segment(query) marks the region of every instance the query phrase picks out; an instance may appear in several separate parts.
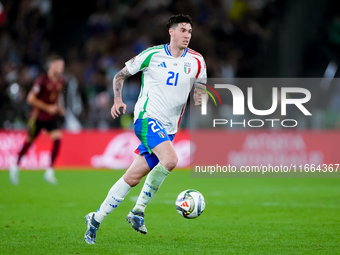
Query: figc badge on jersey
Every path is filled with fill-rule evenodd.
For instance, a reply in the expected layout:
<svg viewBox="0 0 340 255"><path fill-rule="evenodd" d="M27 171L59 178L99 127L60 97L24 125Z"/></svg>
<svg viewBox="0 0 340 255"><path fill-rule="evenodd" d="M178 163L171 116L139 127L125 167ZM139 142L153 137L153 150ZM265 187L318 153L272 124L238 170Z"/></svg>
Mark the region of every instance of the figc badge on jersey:
<svg viewBox="0 0 340 255"><path fill-rule="evenodd" d="M187 74L189 74L191 70L191 63L189 62L184 62L184 72Z"/></svg>

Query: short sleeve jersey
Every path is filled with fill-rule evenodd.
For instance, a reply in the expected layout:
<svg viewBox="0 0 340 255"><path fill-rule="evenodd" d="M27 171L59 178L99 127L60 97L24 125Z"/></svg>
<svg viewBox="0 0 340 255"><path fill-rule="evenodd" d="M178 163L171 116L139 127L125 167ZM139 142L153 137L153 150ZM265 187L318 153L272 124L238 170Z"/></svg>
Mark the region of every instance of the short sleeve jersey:
<svg viewBox="0 0 340 255"><path fill-rule="evenodd" d="M54 82L49 79L47 75L48 74L43 74L39 76L38 76L34 82L32 87L31 90L36 96L37 98L47 104L57 104L59 95L62 90L64 82L65 81L61 78ZM56 115L52 115L48 113L45 111L35 108L33 108L32 115L34 117L38 120L43 121L49 121L54 119Z"/></svg>
<svg viewBox="0 0 340 255"><path fill-rule="evenodd" d="M185 108L188 97L193 85L197 79L206 78L206 66L202 55L195 51L190 49L185 49L183 55L178 58L174 58L169 51L169 44L150 47L125 63L128 70L132 75L142 70L142 80L141 89L138 100L135 106L134 115L134 122L138 119L151 118L160 121L168 134L172 134L176 133L183 113Z"/></svg>

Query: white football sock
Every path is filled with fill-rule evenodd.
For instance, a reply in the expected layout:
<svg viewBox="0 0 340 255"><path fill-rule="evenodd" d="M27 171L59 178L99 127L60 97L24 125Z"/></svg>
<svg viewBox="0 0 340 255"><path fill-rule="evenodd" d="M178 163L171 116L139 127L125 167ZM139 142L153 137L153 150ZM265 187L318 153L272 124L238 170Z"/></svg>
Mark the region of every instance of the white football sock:
<svg viewBox="0 0 340 255"><path fill-rule="evenodd" d="M159 162L152 170L148 175L145 181L144 185L138 198L135 206L132 211L140 211L144 213L146 207L161 185L165 178L170 172L162 165Z"/></svg>
<svg viewBox="0 0 340 255"><path fill-rule="evenodd" d="M54 172L54 171L53 167L47 167L46 170L46 172Z"/></svg>
<svg viewBox="0 0 340 255"><path fill-rule="evenodd" d="M97 211L94 216L95 221L99 223L101 223L103 219L117 207L124 199L131 189L131 188L124 180L122 176L112 187L108 193L107 197L106 198Z"/></svg>

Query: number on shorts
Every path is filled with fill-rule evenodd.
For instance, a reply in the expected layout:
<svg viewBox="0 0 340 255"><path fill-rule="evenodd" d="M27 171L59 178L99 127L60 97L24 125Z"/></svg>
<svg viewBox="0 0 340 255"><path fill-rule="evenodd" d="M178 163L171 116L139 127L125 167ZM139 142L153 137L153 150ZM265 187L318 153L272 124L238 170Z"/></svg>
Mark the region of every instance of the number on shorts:
<svg viewBox="0 0 340 255"><path fill-rule="evenodd" d="M155 121L150 121L148 122L149 126L151 123L151 128L154 133L162 129L163 129L163 128L157 120ZM157 126L160 128L155 128Z"/></svg>

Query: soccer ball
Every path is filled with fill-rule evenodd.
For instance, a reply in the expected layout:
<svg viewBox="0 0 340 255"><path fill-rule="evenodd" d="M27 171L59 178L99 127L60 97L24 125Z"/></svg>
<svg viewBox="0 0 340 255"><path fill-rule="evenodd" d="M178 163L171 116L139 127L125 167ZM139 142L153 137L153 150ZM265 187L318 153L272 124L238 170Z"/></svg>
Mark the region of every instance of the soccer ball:
<svg viewBox="0 0 340 255"><path fill-rule="evenodd" d="M204 198L201 193L197 191L192 189L189 189L184 191L179 194L176 200L176 208L178 213L182 216L190 219L195 218L202 214L205 208L205 202Z"/></svg>

